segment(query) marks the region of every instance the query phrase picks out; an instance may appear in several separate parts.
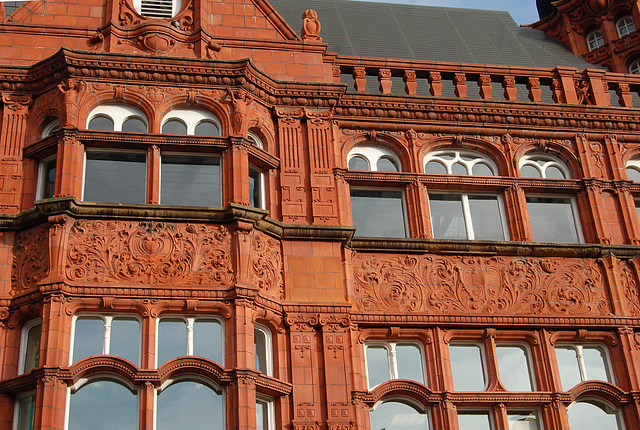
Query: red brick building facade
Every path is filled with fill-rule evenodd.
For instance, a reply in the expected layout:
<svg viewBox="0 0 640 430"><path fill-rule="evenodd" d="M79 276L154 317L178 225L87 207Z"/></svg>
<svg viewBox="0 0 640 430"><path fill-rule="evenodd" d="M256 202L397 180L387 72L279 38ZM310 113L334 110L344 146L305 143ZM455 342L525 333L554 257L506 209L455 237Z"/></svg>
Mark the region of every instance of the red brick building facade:
<svg viewBox="0 0 640 430"><path fill-rule="evenodd" d="M105 0L36 0L6 7L0 33L2 111L0 153L0 430L151 429L201 428L254 430L507 429L521 430L632 429L640 428L640 194L639 75L627 72L638 58L640 7L637 1L579 0L537 3L544 18L534 25L565 42L569 49L535 28L518 29L506 14L328 0L308 9L304 0ZM455 35L421 39L420 31L437 31L438 15L463 33L460 52L440 48ZM408 44L383 39L367 44L378 33L392 37L384 20L398 18ZM598 26L606 41L592 57L585 49ZM441 57L411 58L420 46L439 48ZM489 36L492 21L507 22L505 32ZM409 23L432 18L423 30ZM619 21L629 33L613 35ZM357 55L367 48L381 55Z"/></svg>

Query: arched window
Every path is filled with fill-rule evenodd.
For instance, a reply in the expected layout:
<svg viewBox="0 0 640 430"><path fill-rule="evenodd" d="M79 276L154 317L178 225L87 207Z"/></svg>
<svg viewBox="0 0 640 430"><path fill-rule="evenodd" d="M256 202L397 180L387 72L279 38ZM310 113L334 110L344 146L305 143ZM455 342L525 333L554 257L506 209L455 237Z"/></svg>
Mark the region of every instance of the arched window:
<svg viewBox="0 0 640 430"><path fill-rule="evenodd" d="M568 407L567 411L569 419L570 428L582 430L617 430L621 429L620 421L616 409L605 403L597 400L588 399L575 402Z"/></svg>
<svg viewBox="0 0 640 430"><path fill-rule="evenodd" d="M58 119L54 119L45 126L42 133L42 138L48 137L50 135L55 131L59 129L59 127L60 123Z"/></svg>
<svg viewBox="0 0 640 430"><path fill-rule="evenodd" d="M154 18L170 18L176 15L179 11L182 4L182 0L133 0L133 5L137 12L144 16Z"/></svg>
<svg viewBox="0 0 640 430"><path fill-rule="evenodd" d="M259 371L269 376L273 376L273 358L272 339L270 330L266 327L257 323L254 328L254 346L255 370Z"/></svg>
<svg viewBox="0 0 640 430"><path fill-rule="evenodd" d="M520 160L519 166L521 175L522 177L533 178L558 179L570 179L569 170L566 165L556 158L545 154L533 154L525 154Z"/></svg>
<svg viewBox="0 0 640 430"><path fill-rule="evenodd" d="M619 37L624 37L635 31L636 27L632 17L629 15L625 15L616 21L616 26Z"/></svg>
<svg viewBox="0 0 640 430"><path fill-rule="evenodd" d="M409 342L379 342L375 341L365 343L365 353L368 385L370 390L387 381L394 379L406 379L425 384L423 353L419 345Z"/></svg>
<svg viewBox="0 0 640 430"><path fill-rule="evenodd" d="M613 381L611 374L609 362L606 350L603 346L595 345L569 344L555 346L555 352L563 390L568 391L576 385L582 382L590 380L597 380L609 382Z"/></svg>
<svg viewBox="0 0 640 430"><path fill-rule="evenodd" d="M86 357L103 354L119 356L128 360L138 366L141 347L141 335L140 322L135 317L126 316L82 315L74 317L72 337L72 345L71 364Z"/></svg>
<svg viewBox="0 0 640 430"><path fill-rule="evenodd" d="M628 161L626 165L626 169L627 175L629 180L640 183L640 158L638 159L632 159Z"/></svg>
<svg viewBox="0 0 640 430"><path fill-rule="evenodd" d="M635 60L629 64L628 69L629 73L634 74L640 74L640 60Z"/></svg>
<svg viewBox="0 0 640 430"><path fill-rule="evenodd" d="M591 32L586 36L586 40L589 50L589 51L593 51L603 46L604 44L604 40L602 32L599 30L595 30Z"/></svg>
<svg viewBox="0 0 640 430"><path fill-rule="evenodd" d="M223 409L223 398L222 391L199 381L184 380L173 383L159 392L157 396L156 425L156 430L173 430L178 429L191 430L202 429L221 430L225 429L225 415Z"/></svg>
<svg viewBox="0 0 640 430"><path fill-rule="evenodd" d="M41 328L41 320L36 320L30 321L24 325L21 335L20 352L19 373L27 373L38 366L40 350Z"/></svg>
<svg viewBox="0 0 640 430"><path fill-rule="evenodd" d="M146 117L139 109L126 105L115 104L113 105L102 105L95 108L89 113L87 124L87 129L91 130L108 131L118 131L144 133L148 133L148 123Z"/></svg>
<svg viewBox="0 0 640 430"><path fill-rule="evenodd" d="M390 400L375 405L370 411L371 430L428 430L430 426L428 413L420 410L409 403L401 400Z"/></svg>
<svg viewBox="0 0 640 430"><path fill-rule="evenodd" d="M347 156L349 170L363 170L389 172L401 172L401 164L397 156L391 151L385 148L377 146L357 146L351 150Z"/></svg>
<svg viewBox="0 0 640 430"><path fill-rule="evenodd" d="M162 134L198 135L199 136L220 136L221 127L218 119L212 113L199 109L175 109L166 114L162 120L161 125Z"/></svg>
<svg viewBox="0 0 640 430"><path fill-rule="evenodd" d="M106 429L133 430L137 429L138 408L137 395L121 383L110 380L96 380L87 383L76 389L72 388L69 406L69 413L67 430Z"/></svg>
<svg viewBox="0 0 640 430"><path fill-rule="evenodd" d="M475 176L494 176L497 171L495 164L487 157L481 154L467 151L449 150L443 151L435 151L430 153L425 157L424 162L425 173L432 174L474 175Z"/></svg>

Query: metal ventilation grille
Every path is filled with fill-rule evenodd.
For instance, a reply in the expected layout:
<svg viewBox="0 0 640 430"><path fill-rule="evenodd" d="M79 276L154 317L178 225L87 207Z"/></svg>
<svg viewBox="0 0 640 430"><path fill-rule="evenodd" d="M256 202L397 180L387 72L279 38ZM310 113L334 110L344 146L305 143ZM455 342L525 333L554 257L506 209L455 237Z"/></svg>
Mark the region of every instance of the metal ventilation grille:
<svg viewBox="0 0 640 430"><path fill-rule="evenodd" d="M173 0L142 0L141 5L141 13L143 16L159 18L171 18L173 15Z"/></svg>

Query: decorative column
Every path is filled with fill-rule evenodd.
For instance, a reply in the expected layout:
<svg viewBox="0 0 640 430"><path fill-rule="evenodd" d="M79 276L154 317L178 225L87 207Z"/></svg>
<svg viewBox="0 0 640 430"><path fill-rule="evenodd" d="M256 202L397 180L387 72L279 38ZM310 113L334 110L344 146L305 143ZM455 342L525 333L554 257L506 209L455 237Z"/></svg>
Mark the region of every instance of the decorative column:
<svg viewBox="0 0 640 430"><path fill-rule="evenodd" d="M597 106L611 106L611 95L608 90L608 85L604 79L605 75L605 70L591 69L586 69L587 76L591 91L592 101Z"/></svg>
<svg viewBox="0 0 640 430"><path fill-rule="evenodd" d="M391 88L392 84L391 78L392 74L390 69L386 69L382 68L384 69L380 69L378 74L379 88L380 93L385 94L392 94Z"/></svg>
<svg viewBox="0 0 640 430"><path fill-rule="evenodd" d="M621 276L621 261L613 255L610 254L600 259L604 267L604 272L611 299L613 314L619 316L629 316L626 304L624 288Z"/></svg>
<svg viewBox="0 0 640 430"><path fill-rule="evenodd" d="M594 242L604 244L611 244L612 240L611 236L607 234L606 223L602 211L603 206L602 185L599 181L591 180L587 180L585 185L585 189L578 193L579 200L578 205L579 212L583 214L589 214L590 222L586 224L583 216L582 224L585 228L585 240L588 242Z"/></svg>
<svg viewBox="0 0 640 430"><path fill-rule="evenodd" d="M505 100L510 101L517 101L517 89L515 86L515 77L507 75L508 76L504 76L504 79L502 83L502 87L504 88L504 94Z"/></svg>
<svg viewBox="0 0 640 430"><path fill-rule="evenodd" d="M526 196L523 189L517 184L513 184L510 188L506 190L504 195L505 199L505 205L506 217L509 222L509 228L511 240L516 241L533 241L533 236L530 223L528 217L526 208L527 208Z"/></svg>
<svg viewBox="0 0 640 430"><path fill-rule="evenodd" d="M557 76L552 82L553 96L553 100L557 103L579 104L579 102L575 87L577 82L573 79L578 69L568 67L558 67L555 69Z"/></svg>
<svg viewBox="0 0 640 430"><path fill-rule="evenodd" d="M541 98L542 92L540 88L540 82L539 78L535 77L529 77L527 84L527 88L529 92L528 97L530 101L535 102L541 102Z"/></svg>
<svg viewBox="0 0 640 430"><path fill-rule="evenodd" d="M456 73L454 77L453 81L455 88L454 92L457 98L467 98L467 92L466 75L463 73Z"/></svg>
<svg viewBox="0 0 640 430"><path fill-rule="evenodd" d="M350 333L351 322L348 314L342 315L326 315L320 316L319 320L322 330L324 375L326 390L328 411L327 416L327 430L347 430L351 428L351 423L355 421L355 412L351 400L351 370L349 366L351 352Z"/></svg>
<svg viewBox="0 0 640 430"><path fill-rule="evenodd" d="M441 72L430 72L429 74L428 81L430 85L429 91L432 96L437 97L442 97L442 93Z"/></svg>
<svg viewBox="0 0 640 430"><path fill-rule="evenodd" d="M246 299L236 299L235 304L235 316L232 322L234 331L233 340L226 346L235 352L231 365L237 369L238 377L236 386L229 390L228 401L235 412L230 422L231 428L242 430L256 429L256 399L255 376L253 372L254 364L253 307L253 303Z"/></svg>
<svg viewBox="0 0 640 430"><path fill-rule="evenodd" d="M2 131L0 138L1 152L0 157L0 213L18 213L19 207L20 195L23 172L22 171L22 149L24 144L27 128L27 120L29 108L32 102L31 96L21 96L2 93L2 100L4 104L3 108Z"/></svg>
<svg viewBox="0 0 640 430"><path fill-rule="evenodd" d="M477 83L480 89L479 93L482 99L492 99L492 94L493 88L491 84L491 76L487 74L480 75Z"/></svg>
<svg viewBox="0 0 640 430"><path fill-rule="evenodd" d="M322 397L319 391L320 385L318 354L317 339L315 328L319 323L317 315L294 314L286 316L285 321L290 328L290 357L292 378L291 382L296 389L292 392L294 412L293 419L293 430L320 430L320 426Z"/></svg>
<svg viewBox="0 0 640 430"><path fill-rule="evenodd" d="M161 158L159 149L155 144L147 150L147 164L148 162L147 171L147 203L152 204L160 204L160 172Z"/></svg>
<svg viewBox="0 0 640 430"><path fill-rule="evenodd" d="M333 144L332 111L317 112L319 111L304 110L307 121L307 135L310 162L311 208L314 225L339 225L337 210L337 193L335 181L331 167L333 158Z"/></svg>
<svg viewBox="0 0 640 430"><path fill-rule="evenodd" d="M286 223L304 223L307 219L307 196L305 192L305 181L306 175L303 162L306 158L302 146L302 128L301 119L304 113L303 109L292 111L277 108L279 143L279 151L282 163L280 180L282 204L282 220Z"/></svg>
<svg viewBox="0 0 640 430"><path fill-rule="evenodd" d="M84 146L77 139L75 134L64 134L58 141L56 164L56 175L54 187L54 197L61 197L72 196L79 200L82 200L82 182L83 178Z"/></svg>
<svg viewBox="0 0 640 430"><path fill-rule="evenodd" d="M250 206L249 189L249 167L247 142L244 138L231 137L231 147L224 153L223 158L224 197L223 205L234 203Z"/></svg>

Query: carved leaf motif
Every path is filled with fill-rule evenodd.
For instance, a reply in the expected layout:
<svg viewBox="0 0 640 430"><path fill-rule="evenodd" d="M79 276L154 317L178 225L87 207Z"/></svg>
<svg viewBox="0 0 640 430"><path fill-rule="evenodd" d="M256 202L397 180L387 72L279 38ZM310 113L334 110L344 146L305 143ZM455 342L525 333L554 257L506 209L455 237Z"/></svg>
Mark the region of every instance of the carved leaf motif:
<svg viewBox="0 0 640 430"><path fill-rule="evenodd" d="M253 284L257 286L266 293L280 299L284 299L283 274L283 267L280 243L276 240L261 233L256 233L253 237L250 255L250 279Z"/></svg>
<svg viewBox="0 0 640 430"><path fill-rule="evenodd" d="M233 283L231 248L231 237L226 227L191 224L180 225L146 221L138 222L77 220L71 230L67 260L66 274L71 281L86 282L121 282L143 284L166 284L186 286L195 285L225 287Z"/></svg>
<svg viewBox="0 0 640 430"><path fill-rule="evenodd" d="M611 311L600 268L593 262L576 260L498 257L446 257L438 256L404 257L357 254L354 263L356 297L358 309L365 311L426 312L435 313L535 315L585 315L589 314L608 315Z"/></svg>
<svg viewBox="0 0 640 430"><path fill-rule="evenodd" d="M640 316L640 295L638 291L638 283L636 277L628 264L620 264L621 268L620 272L620 276L626 302L627 310L630 316Z"/></svg>
<svg viewBox="0 0 640 430"><path fill-rule="evenodd" d="M49 253L48 230L42 227L21 232L16 235L12 268L12 289L18 292L35 287L39 281L45 277L49 269Z"/></svg>

